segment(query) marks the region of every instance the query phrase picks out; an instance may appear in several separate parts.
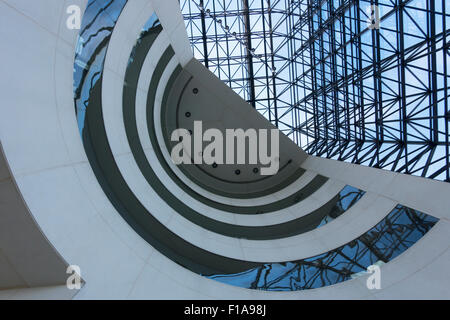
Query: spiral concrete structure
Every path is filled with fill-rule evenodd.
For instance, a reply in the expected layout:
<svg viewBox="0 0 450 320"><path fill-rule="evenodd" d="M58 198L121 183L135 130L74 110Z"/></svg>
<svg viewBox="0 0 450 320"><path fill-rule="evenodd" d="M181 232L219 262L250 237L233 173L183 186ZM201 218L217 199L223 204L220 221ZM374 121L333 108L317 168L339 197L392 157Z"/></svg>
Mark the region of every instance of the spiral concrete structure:
<svg viewBox="0 0 450 320"><path fill-rule="evenodd" d="M0 0L0 32L4 43L2 57L0 137L2 150L0 164L0 298L129 299L341 299L450 298L449 279L450 187L448 183L311 156L280 133L279 171L275 175L261 176L256 165L175 165L170 159L170 133L177 128L193 129L193 121L202 121L205 128L275 129L266 119L193 58L177 0L134 0L130 1L44 0L36 1ZM83 15L80 31L67 28L67 7L78 5ZM68 265L79 265L82 281L81 289L71 290L66 287ZM380 265L381 289L368 289L365 269L372 264Z"/></svg>

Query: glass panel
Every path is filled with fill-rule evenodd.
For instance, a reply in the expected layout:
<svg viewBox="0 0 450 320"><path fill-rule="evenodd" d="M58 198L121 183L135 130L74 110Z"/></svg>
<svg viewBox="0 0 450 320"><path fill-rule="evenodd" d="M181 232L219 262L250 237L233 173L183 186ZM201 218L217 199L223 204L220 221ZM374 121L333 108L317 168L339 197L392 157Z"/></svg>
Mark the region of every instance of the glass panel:
<svg viewBox="0 0 450 320"><path fill-rule="evenodd" d="M341 247L323 254L299 261L279 263L268 263L241 273L209 276L209 278L225 283L245 288L272 291L292 291L317 288L335 284L347 280L365 271L369 265L387 263L409 248L427 233L436 223L438 219L402 205L397 205L381 222L358 238ZM347 197L342 203L348 203Z"/></svg>
<svg viewBox="0 0 450 320"><path fill-rule="evenodd" d="M335 219L342 214L357 202L361 199L365 192L361 190L351 186L347 185L340 191L336 205L333 208L322 220L320 224L316 227L318 228Z"/></svg>
<svg viewBox="0 0 450 320"><path fill-rule="evenodd" d="M311 154L450 182L449 148L442 149L440 155L436 154L440 146L448 145L449 128L446 124L450 111L449 104L438 97L449 95L448 91L450 56L446 47L450 39L450 15L442 0L365 0L357 1L341 0L254 1L240 0L180 0L187 31L196 57L206 66L295 142ZM229 73L230 64L242 72ZM362 144L370 145L377 152L369 152ZM414 155L414 146L424 148ZM258 92L267 92L264 96L258 96ZM229 29L220 28L221 23Z"/></svg>
<svg viewBox="0 0 450 320"><path fill-rule="evenodd" d="M90 91L101 77L108 43L117 20L127 1L128 0L90 0L83 15L81 27L79 34L76 48L74 70L74 90L75 108L79 129L81 135L83 130L85 121L86 109L89 104Z"/></svg>

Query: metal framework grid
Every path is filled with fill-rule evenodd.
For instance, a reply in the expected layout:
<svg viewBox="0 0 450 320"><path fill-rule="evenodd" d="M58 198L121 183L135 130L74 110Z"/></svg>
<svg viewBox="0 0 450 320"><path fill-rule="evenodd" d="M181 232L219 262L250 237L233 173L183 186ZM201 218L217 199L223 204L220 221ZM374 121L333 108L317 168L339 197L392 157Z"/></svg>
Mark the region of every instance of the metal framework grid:
<svg viewBox="0 0 450 320"><path fill-rule="evenodd" d="M180 4L195 57L251 104L269 120L310 154L446 181L450 181L449 123L450 115L448 88L450 73L450 54L449 49L450 15L445 7L446 0L231 0L181 0Z"/></svg>

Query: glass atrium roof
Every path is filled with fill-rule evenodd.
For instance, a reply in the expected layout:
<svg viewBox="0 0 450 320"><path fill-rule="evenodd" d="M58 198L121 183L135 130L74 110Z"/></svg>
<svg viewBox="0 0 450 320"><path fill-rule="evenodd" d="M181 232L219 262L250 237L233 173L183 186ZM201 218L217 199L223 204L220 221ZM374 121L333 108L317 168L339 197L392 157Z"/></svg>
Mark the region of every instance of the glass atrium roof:
<svg viewBox="0 0 450 320"><path fill-rule="evenodd" d="M445 7L445 0L296 0L179 0L195 57L253 106L295 142L311 154L450 182L449 157L449 128L450 112L448 94L450 59L449 48L450 14Z"/></svg>

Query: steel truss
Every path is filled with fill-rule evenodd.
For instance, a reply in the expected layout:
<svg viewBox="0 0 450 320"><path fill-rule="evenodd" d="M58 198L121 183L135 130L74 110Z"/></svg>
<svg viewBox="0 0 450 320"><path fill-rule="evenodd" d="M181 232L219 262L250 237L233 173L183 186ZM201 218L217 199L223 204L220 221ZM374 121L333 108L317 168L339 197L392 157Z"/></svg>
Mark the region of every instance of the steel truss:
<svg viewBox="0 0 450 320"><path fill-rule="evenodd" d="M449 123L450 119L448 88L450 73L450 54L449 49L450 15L445 7L446 0L236 0L181 0L181 6L195 56L212 71L287 135L310 154L446 181L450 181Z"/></svg>

